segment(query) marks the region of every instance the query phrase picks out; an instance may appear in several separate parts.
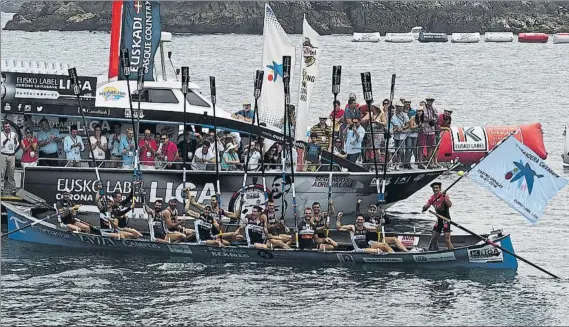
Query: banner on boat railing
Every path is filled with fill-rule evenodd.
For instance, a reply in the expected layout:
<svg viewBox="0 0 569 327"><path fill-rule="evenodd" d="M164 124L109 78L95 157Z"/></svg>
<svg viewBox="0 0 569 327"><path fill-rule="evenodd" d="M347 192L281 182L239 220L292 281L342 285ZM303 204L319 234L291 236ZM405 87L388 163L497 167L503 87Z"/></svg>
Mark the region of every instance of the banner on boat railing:
<svg viewBox="0 0 569 327"><path fill-rule="evenodd" d="M144 70L144 79L147 81L154 81L154 58L159 46L161 34L160 5L159 1L123 1L122 14L122 26L120 46L129 50L131 66L131 70L130 80L136 80L138 76L138 70L141 66ZM125 79L121 65L120 74L120 79Z"/></svg>
<svg viewBox="0 0 569 327"><path fill-rule="evenodd" d="M531 222L536 223L542 216L549 201L564 187L568 184L568 180L555 173L548 164L529 148L520 142L515 137L511 136L491 152L468 174L472 180L491 191L500 199L519 212Z"/></svg>

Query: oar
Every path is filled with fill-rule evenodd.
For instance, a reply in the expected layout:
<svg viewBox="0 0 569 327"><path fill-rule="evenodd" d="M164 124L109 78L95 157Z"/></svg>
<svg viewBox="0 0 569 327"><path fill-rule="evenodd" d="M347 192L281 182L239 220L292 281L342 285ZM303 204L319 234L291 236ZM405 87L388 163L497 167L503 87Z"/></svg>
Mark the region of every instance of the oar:
<svg viewBox="0 0 569 327"><path fill-rule="evenodd" d="M32 223L21 227L3 234L2 233L1 237L4 237L16 232L20 231L27 228L35 225L43 221L45 221L50 219L59 214L59 212L57 212L53 214L45 217Z"/></svg>
<svg viewBox="0 0 569 327"><path fill-rule="evenodd" d="M496 243L480 235L475 233L455 222L450 219L439 214L431 210L428 211L437 217L446 221L464 231L478 238L486 243L491 245L516 258L543 272L557 279L561 278L554 274L540 267L512 252L502 247Z"/></svg>
<svg viewBox="0 0 569 327"><path fill-rule="evenodd" d="M371 76L370 72L361 73L361 79L364 98L366 102L368 108L368 112L373 116L371 111L371 107L373 102L373 96L372 89ZM374 137L373 120L369 123L370 127L372 142L372 146L375 172L377 201L378 203L382 201L384 202L384 194L380 191L379 182L379 172L377 163L377 159L375 143ZM385 174L383 179L385 180Z"/></svg>
<svg viewBox="0 0 569 327"><path fill-rule="evenodd" d="M219 165L221 160L218 161L218 157L220 160L221 158L218 151L217 128L216 109L216 84L214 76L210 76L210 93L213 110L214 138L215 163L216 173L216 184L217 188L216 192L216 196L218 203L217 208L217 212L218 218L221 222L221 208L222 204L221 197L220 181L219 172ZM220 228L220 240L222 240L223 235L222 228ZM221 246L221 242L218 244Z"/></svg>
<svg viewBox="0 0 569 327"><path fill-rule="evenodd" d="M91 144L88 129L80 96L80 87L78 81L78 77L77 72L75 67L68 69L68 73L70 77L72 87L74 93L77 98L78 103L81 114L85 132L87 137L87 140L89 147L96 175L98 181L100 181L100 177L94 154L93 148Z"/></svg>
<svg viewBox="0 0 569 327"><path fill-rule="evenodd" d="M381 191L378 197L378 204L385 204L385 196L386 178L388 162L386 159L389 154L389 142L391 135L390 130L391 126L392 114L392 110L394 110L393 102L395 86L396 74L392 74L391 84L390 99L390 103L388 107L387 118L387 128L385 144L385 149L383 173L382 186ZM375 159L375 153L374 156Z"/></svg>
<svg viewBox="0 0 569 327"><path fill-rule="evenodd" d="M184 144L183 162L183 190L187 189L186 188L186 159L188 155L188 147L186 139L185 141L187 130L187 119L186 115L187 109L187 98L189 79L190 79L189 72L189 67L184 65L181 69L182 76L181 85L181 90L184 96L183 112L184 112L183 122L184 126L183 131ZM186 215L186 197L184 192L182 197L183 201L183 219ZM169 58L171 53L169 52Z"/></svg>
<svg viewBox="0 0 569 327"><path fill-rule="evenodd" d="M341 78L341 66L333 66L332 87L332 92L334 96L333 107L332 132L330 138L330 144L331 156L329 169L328 194L327 215L327 219L326 238L329 234L329 225L330 211L331 207L330 205L332 194L333 167L334 161L334 136L336 121L336 106L337 96L340 92Z"/></svg>
<svg viewBox="0 0 569 327"><path fill-rule="evenodd" d="M262 85L263 81L264 71L260 70L256 70L256 76L254 84L254 91L255 105L254 110L255 110L251 124L252 129L254 128L256 120L256 113L258 110L258 100L261 94ZM248 152L246 158L245 166L244 171L244 176L242 184L241 198L242 203L245 199L246 182L247 178L249 165L250 161L250 158L252 154L251 148L252 136L252 131L249 134L248 147L247 145ZM260 133L257 138L260 139Z"/></svg>

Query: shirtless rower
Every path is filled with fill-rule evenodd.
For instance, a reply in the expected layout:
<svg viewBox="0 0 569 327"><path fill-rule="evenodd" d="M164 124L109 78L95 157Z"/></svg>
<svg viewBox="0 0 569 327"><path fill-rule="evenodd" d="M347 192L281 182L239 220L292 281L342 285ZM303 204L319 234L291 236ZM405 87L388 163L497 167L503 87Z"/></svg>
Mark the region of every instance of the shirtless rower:
<svg viewBox="0 0 569 327"><path fill-rule="evenodd" d="M79 232L90 233L91 228L86 223L82 222L76 218L76 213L80 205L76 205L71 199L69 190L64 190L62 199L56 203L56 207L58 211L61 218L61 222L69 229L73 231Z"/></svg>
<svg viewBox="0 0 569 327"><path fill-rule="evenodd" d="M176 241L187 241L195 239L195 233L193 229L186 228L184 227L185 221L180 221L178 218L178 211L176 207L177 203L177 199L175 197L171 197L168 202L168 206L162 212L162 216L166 224L169 233L174 234L170 238Z"/></svg>
<svg viewBox="0 0 569 327"><path fill-rule="evenodd" d="M218 223L211 213L211 206L206 205L203 211L200 215L195 221L195 225L196 237L198 243L208 245L214 245L223 247L230 245L227 241L223 240L220 235L215 232L220 230L220 227Z"/></svg>
<svg viewBox="0 0 569 327"><path fill-rule="evenodd" d="M304 249L332 250L334 249L334 245L332 243L337 245L334 241L326 237L323 242L318 235L312 223L313 219L312 210L310 207L304 208L304 220L299 223L297 227L298 233L298 240L299 248Z"/></svg>
<svg viewBox="0 0 569 327"><path fill-rule="evenodd" d="M384 243L390 245L395 245L400 251L405 252L410 252L402 243L397 237L387 237L381 233L381 226L385 224L385 212L382 208L380 211L376 205L372 204L368 209L367 215L364 213L365 220L364 225L368 231L366 238L368 242L377 243ZM385 246L376 245L375 248L379 247L385 252L394 252L390 246L384 247ZM356 212L360 212L359 209L362 201L363 200L359 199L356 208Z"/></svg>
<svg viewBox="0 0 569 327"><path fill-rule="evenodd" d="M178 232L169 232L168 227L164 219L162 214L163 200L159 198L155 200L152 208L144 203L145 210L150 218L150 222L152 226L152 231L153 241L164 243L169 243L178 241L186 237Z"/></svg>
<svg viewBox="0 0 569 327"><path fill-rule="evenodd" d="M113 200L111 206L112 208L110 212L112 218L118 220L118 227L121 231L125 231L133 236L132 238L138 238L143 237L141 233L135 229L127 226L128 224L128 220L127 213L131 211L134 207L134 201L132 201L133 196L134 192L134 186L130 192L129 196L122 200L123 195L117 191L113 195Z"/></svg>
<svg viewBox="0 0 569 327"><path fill-rule="evenodd" d="M364 225L365 218L361 212L356 215L356 223L353 225L341 225L341 217L343 216L343 212L339 212L337 216L337 222L336 226L338 231L349 231L352 242L354 247L354 251L374 254L386 252L394 252L387 244L378 242L372 243L367 241L367 235L368 231L377 231L377 229L369 227L367 229Z"/></svg>
<svg viewBox="0 0 569 327"><path fill-rule="evenodd" d="M274 201L270 199L267 204L267 206L263 213L267 220L269 237L268 244L274 247L279 248L290 249L290 244L292 240L292 236L286 233L288 229L285 224L284 220L277 219L276 214ZM281 231L286 232L281 234Z"/></svg>
<svg viewBox="0 0 569 327"><path fill-rule="evenodd" d="M241 224L235 233L238 234L243 230L244 230L247 240L248 246L257 248L258 249L266 249L267 245L265 244L268 234L266 216L261 214L262 208L258 206L253 206L251 213L246 215L245 218L244 224Z"/></svg>

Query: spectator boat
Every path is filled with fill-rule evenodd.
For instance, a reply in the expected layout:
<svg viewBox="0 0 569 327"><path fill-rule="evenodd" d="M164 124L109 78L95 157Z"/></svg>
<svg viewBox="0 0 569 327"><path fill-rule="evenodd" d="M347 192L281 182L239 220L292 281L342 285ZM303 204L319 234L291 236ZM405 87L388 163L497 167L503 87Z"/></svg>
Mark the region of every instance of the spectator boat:
<svg viewBox="0 0 569 327"><path fill-rule="evenodd" d="M387 254L371 254L354 251L347 232L330 231L338 241L338 250L322 252L318 251L293 249L289 250L257 249L237 244L227 247L209 246L196 243L159 243L146 238L118 240L95 234L72 232L60 225L54 212L40 202L23 204L9 202L3 204L7 207L9 239L45 245L70 247L83 250L109 251L134 255L154 255L176 257L185 257L196 262L255 262L281 265L324 264L347 264L386 267L394 269L492 269L517 270L518 263L515 257L470 235L451 235L455 247L452 251L442 247L439 251L419 251L430 242L430 234L404 233L389 233L385 235L398 237L407 248L414 249L409 252L395 252ZM488 235L481 235L499 244L507 251L513 253L513 248L509 234L504 234L500 231L494 231ZM18 230L27 225L31 227ZM442 236L440 242L444 243Z"/></svg>

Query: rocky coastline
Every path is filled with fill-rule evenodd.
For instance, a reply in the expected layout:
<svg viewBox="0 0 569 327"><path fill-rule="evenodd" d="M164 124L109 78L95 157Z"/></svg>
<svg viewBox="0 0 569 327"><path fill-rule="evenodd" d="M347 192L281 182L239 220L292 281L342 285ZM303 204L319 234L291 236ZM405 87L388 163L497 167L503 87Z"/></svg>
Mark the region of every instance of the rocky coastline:
<svg viewBox="0 0 569 327"><path fill-rule="evenodd" d="M350 34L354 32L408 32L413 26L421 26L432 32L467 32L510 31L515 33L526 32L542 32L546 33L569 32L569 1L545 2L511 1L416 1L394 2L390 1L340 2L333 1L321 2L281 2L269 2L285 31L292 34L302 34L302 20L304 13L315 30L322 35L331 34ZM189 33L204 34L221 33L262 34L264 11L264 2L248 1L166 1L161 3L161 19L164 30L174 33ZM16 14L5 26L5 30L42 31L50 30L71 31L85 30L92 31L109 31L111 16L111 1L32 1L21 3ZM2 5L9 2L12 7L18 4L18 0L3 0Z"/></svg>

